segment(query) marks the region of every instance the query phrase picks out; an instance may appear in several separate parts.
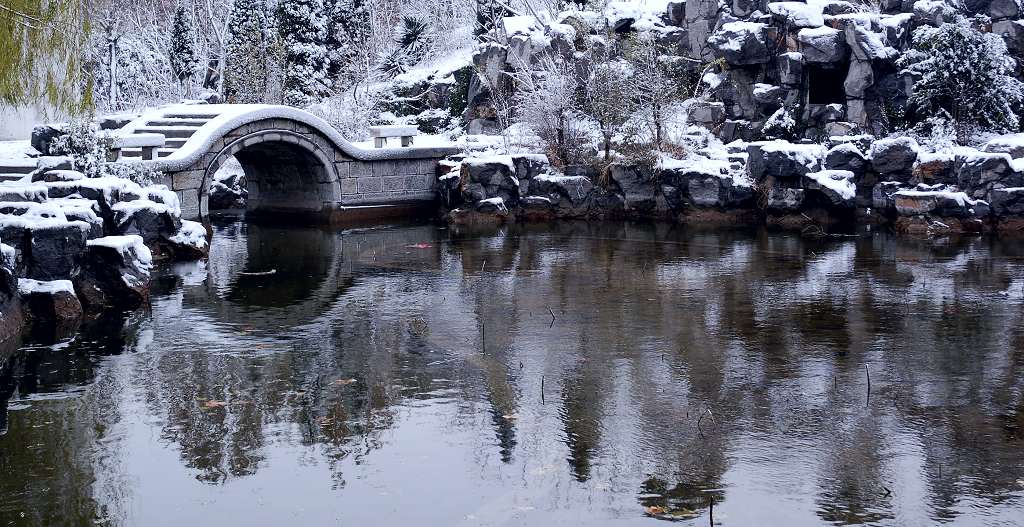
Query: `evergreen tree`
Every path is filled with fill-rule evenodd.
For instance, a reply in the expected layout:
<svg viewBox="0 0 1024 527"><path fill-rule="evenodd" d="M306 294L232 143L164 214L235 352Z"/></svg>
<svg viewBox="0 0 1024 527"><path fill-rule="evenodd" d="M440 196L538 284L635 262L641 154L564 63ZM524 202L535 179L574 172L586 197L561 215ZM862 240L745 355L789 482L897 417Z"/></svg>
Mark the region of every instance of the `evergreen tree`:
<svg viewBox="0 0 1024 527"><path fill-rule="evenodd" d="M268 76L267 51L269 43L266 32L268 28L268 14L262 0L234 0L233 10L228 23L228 40L225 51L224 84L225 97L229 102L240 103L255 103L264 102Z"/></svg>
<svg viewBox="0 0 1024 527"><path fill-rule="evenodd" d="M370 26L369 13L363 0L327 0L325 7L327 14L327 45L330 64L328 73L332 83L348 83L357 75L362 58L365 57L370 36L369 31Z"/></svg>
<svg viewBox="0 0 1024 527"><path fill-rule="evenodd" d="M198 54L195 21L190 10L181 5L176 11L172 27L170 57L170 65L175 76L180 83L187 86L192 77L198 68L200 60Z"/></svg>
<svg viewBox="0 0 1024 527"><path fill-rule="evenodd" d="M325 21L323 0L282 0L279 6L279 30L285 46L284 103L298 107L305 107L318 101L327 94L330 85L328 75L330 65L326 46L327 38L327 25Z"/></svg>
<svg viewBox="0 0 1024 527"><path fill-rule="evenodd" d="M1008 53L1006 45L1000 36L979 31L969 19L961 19L954 23L946 23L937 27L923 26L915 30L913 36L914 48L898 62L914 78L913 93L909 101L920 120L946 111L956 125L958 141L964 143L973 127L981 127L998 131L1016 131L1021 124L1014 108L1024 100L1024 85L1013 76L1015 63Z"/></svg>

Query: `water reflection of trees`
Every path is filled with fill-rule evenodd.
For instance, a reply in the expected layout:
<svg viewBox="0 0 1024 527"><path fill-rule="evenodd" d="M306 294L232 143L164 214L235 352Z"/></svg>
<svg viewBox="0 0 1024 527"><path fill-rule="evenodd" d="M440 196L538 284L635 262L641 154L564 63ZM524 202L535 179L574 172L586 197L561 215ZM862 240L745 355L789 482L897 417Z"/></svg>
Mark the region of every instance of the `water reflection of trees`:
<svg viewBox="0 0 1024 527"><path fill-rule="evenodd" d="M883 235L851 239L808 240L779 234L695 231L669 226L560 224L489 232L438 233L429 227L333 237L319 231L304 238L276 235L304 246L301 252L267 251L251 229L246 246L251 265L272 265L288 277L280 296L271 285L236 279L240 266L225 252L209 263L210 278L202 285L178 284L154 305L153 333L192 331L172 339L177 347L137 357L126 382L140 386L147 414L159 417L162 442L173 445L202 482L217 483L258 473L275 444L313 445L331 466L337 487L345 486L344 461L363 459L384 445L380 435L397 423L396 409L412 399L457 398L466 414L485 412L494 434L491 447L504 464L522 463L523 419L549 414L557 426L527 428L564 452L567 475L580 485L595 485L624 471L635 477L638 515L646 506L656 517L705 513L711 496L730 506L730 481L772 475L783 487L811 481L816 518L837 524L898 521L902 490L922 483L931 519L957 519L966 500L994 503L1017 498L1024 461L1019 456L1024 416L1021 248L998 240L972 239L935 243L896 241ZM55 372L26 369L30 353L7 364L1 385L22 385L21 393L94 381L96 366L74 367L76 343ZM32 443L43 432L21 427L3 444ZM920 464L907 470L907 457Z"/></svg>

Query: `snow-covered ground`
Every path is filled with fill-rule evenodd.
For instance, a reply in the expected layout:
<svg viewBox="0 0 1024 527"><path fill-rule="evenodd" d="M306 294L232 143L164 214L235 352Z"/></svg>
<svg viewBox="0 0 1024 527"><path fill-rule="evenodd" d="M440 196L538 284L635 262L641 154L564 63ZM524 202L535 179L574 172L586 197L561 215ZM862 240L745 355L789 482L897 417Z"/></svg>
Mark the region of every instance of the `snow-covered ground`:
<svg viewBox="0 0 1024 527"><path fill-rule="evenodd" d="M30 140L23 140L0 141L0 160L22 160L31 158L40 155L30 144Z"/></svg>

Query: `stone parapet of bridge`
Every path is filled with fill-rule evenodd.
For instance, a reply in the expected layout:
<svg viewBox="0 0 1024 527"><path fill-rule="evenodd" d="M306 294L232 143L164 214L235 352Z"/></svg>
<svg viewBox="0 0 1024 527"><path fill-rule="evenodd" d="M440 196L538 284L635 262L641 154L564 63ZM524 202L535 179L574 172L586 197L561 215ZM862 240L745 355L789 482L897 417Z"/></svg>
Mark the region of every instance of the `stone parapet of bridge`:
<svg viewBox="0 0 1024 527"><path fill-rule="evenodd" d="M254 213L310 213L331 216L348 209L365 210L374 206L428 206L435 201L439 160L460 151L455 146L386 148L361 148L347 141L329 124L304 111L289 107L261 105L177 105L144 115L124 129L123 133L159 133L161 129L171 137L178 137L174 148L160 152L158 159L130 161L163 173L161 182L176 192L181 202L183 217L204 217L208 212L208 194L214 175L230 157L236 158L244 169L249 187L248 210Z"/></svg>

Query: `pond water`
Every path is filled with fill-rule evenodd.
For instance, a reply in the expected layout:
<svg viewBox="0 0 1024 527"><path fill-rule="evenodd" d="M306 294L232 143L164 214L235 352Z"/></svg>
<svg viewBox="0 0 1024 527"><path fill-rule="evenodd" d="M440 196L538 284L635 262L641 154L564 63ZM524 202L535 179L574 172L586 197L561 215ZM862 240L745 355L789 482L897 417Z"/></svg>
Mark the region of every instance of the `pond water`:
<svg viewBox="0 0 1024 527"><path fill-rule="evenodd" d="M1024 241L989 238L911 242L883 234L816 240L759 231L706 231L666 225L568 223L460 232L429 224L345 230L270 227L224 219L217 224L209 262L163 267L155 279L151 309L90 323L72 341L56 345L26 344L8 356L0 373L0 525L637 525L679 520L692 525L1022 525L1024 515Z"/></svg>

